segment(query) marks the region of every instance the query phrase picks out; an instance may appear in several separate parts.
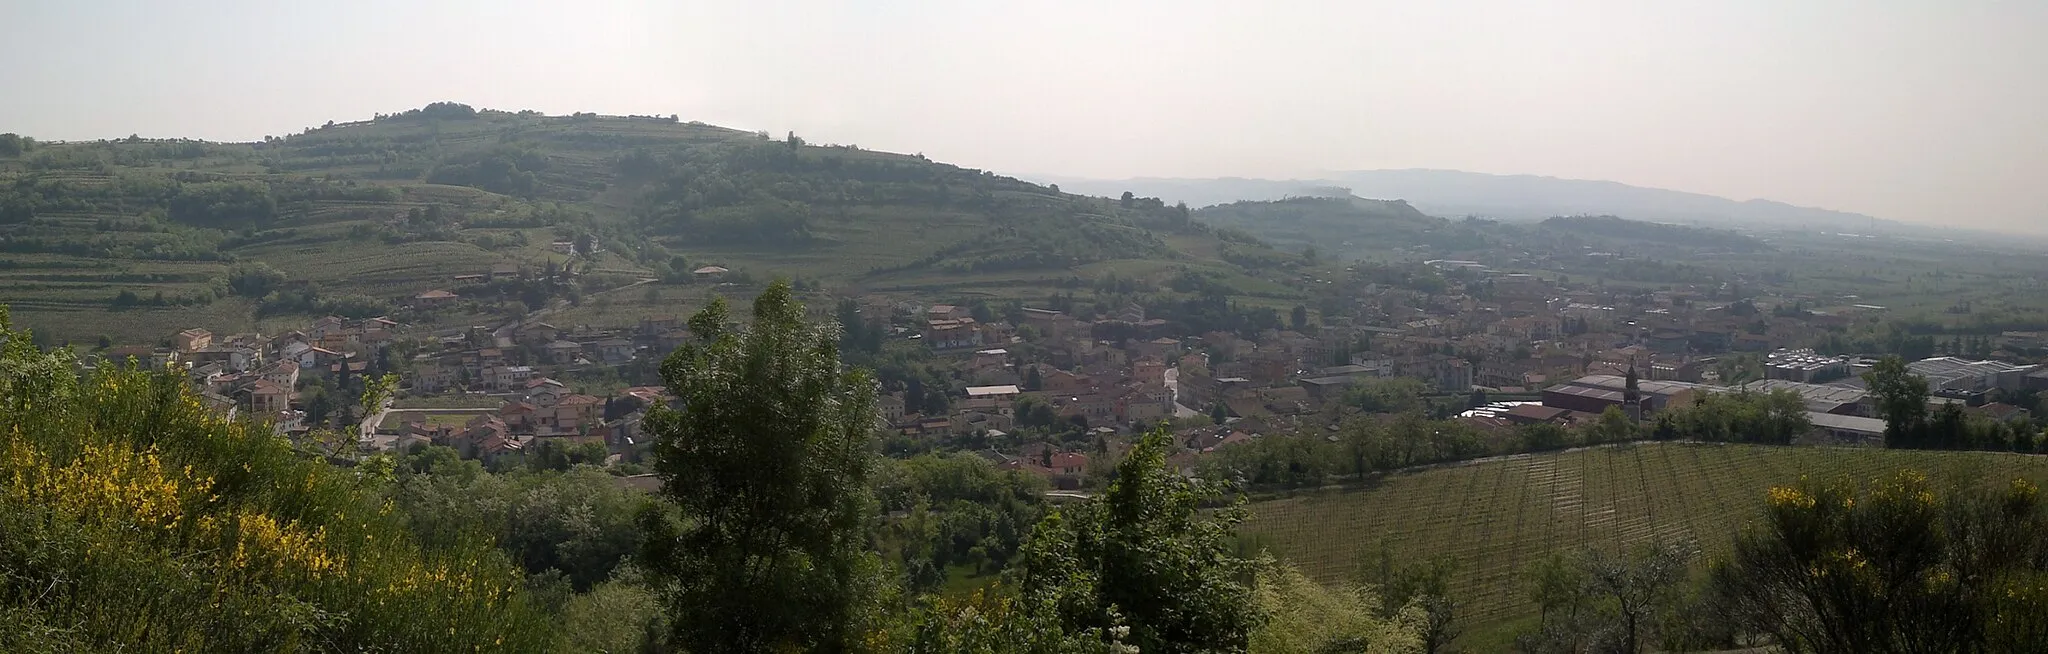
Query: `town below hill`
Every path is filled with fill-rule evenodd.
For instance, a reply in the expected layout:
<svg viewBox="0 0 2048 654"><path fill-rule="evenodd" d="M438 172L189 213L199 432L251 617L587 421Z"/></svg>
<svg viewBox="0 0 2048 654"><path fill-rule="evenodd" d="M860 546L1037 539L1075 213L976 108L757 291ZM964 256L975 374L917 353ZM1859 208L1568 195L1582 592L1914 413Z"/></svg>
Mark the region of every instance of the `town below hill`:
<svg viewBox="0 0 2048 654"><path fill-rule="evenodd" d="M829 369L874 380L874 413L838 434L879 441L878 473L875 548L906 587L928 597L969 598L1030 562L1032 530L1056 503L1099 508L1125 473L1246 498L1244 531L1202 528L1204 547L1277 553L1304 568L1285 588L1384 588L1394 609L1353 626L1378 628L1405 614L1403 632L1483 650L1571 651L1522 640L1560 633L1546 618L1605 603L1582 595L1527 601L1529 581L1493 566L1612 544L1665 547L1625 565L1684 570L1693 540L1711 550L1743 546L1727 530L1767 499L1787 506L1834 490L1786 487L1814 460L1861 478L1958 461L2014 479L2039 479L2048 370L2048 258L2020 243L1984 244L1803 227L1739 228L1581 211L1529 221L1433 216L1419 204L1331 189L1195 208L1136 189L1082 193L903 154L713 127L670 116L551 116L441 104L248 144L139 139L64 144L13 138L0 152L0 287L18 325L4 352L22 370L82 366L126 394L70 396L127 416L144 387L191 393L195 448L165 454L235 480L214 441L283 461L264 473L374 490L400 513L372 531L479 554L466 538L487 533L564 633L605 633L601 649L629 649L662 623L653 589L630 563L648 528L639 507L721 496L675 489L676 434L731 435L710 398L679 373L723 365L691 347L760 325L837 345ZM36 423L34 469L60 466L77 411ZM1516 501L1511 518L1449 489L1484 487L1486 473ZM1377 544L1335 530L1381 499L1402 504L1372 517ZM1686 459L1721 465L1679 484L1640 483ZM1636 466L1639 484L1626 491L1583 487L1612 466ZM311 505L283 494L251 500L287 515ZM1736 638L1699 631L1668 642L1731 647ZM762 295L773 314L724 302ZM108 434L128 452L154 436ZM1576 574L1619 569L1591 557ZM541 629L511 612L492 619Z"/></svg>
<svg viewBox="0 0 2048 654"><path fill-rule="evenodd" d="M1343 289L1349 315L1255 313L1242 322L1205 322L1202 313L1154 313L1144 304L1082 304L1063 294L1042 305L1018 302L916 303L880 296L849 297L812 313L843 324L847 360L878 371L880 424L892 452L969 451L1045 478L1057 490L1095 489L1133 435L1164 421L1176 424L1174 465L1190 475L1234 465L1230 450L1274 437L1332 429L1360 416L1416 414L1443 422L1430 451L1388 461L1402 465L1542 448L1528 443L1527 429L1549 425L1572 431L1618 430L1593 441L1646 437L1682 426L1658 420L1719 397L1793 397L1803 426L1778 442L1883 447L1888 443L1884 406L1863 380L1880 362L1857 351L1912 356L1904 370L1926 381L1929 411L1960 410L1957 420L2003 425L2033 424L2039 390L2048 389L2048 367L2006 361L2042 356L2048 343L2039 331L1846 343L1842 333L1885 319L1887 308L1870 305L1814 312L1795 300L1757 298L1729 288L1638 292L1495 270L1475 261L1435 260L1412 266L1352 265L1343 278L1318 282ZM94 353L97 361L139 360L184 371L218 409L267 421L286 436L359 427L361 448L383 452L439 444L490 464L537 447L582 448L631 476L650 441L638 428L645 410L665 401L658 363L691 335L679 316L645 316L630 328L558 327L541 316L490 326L435 330L386 318L324 317L280 334L217 334L195 327L167 336L163 345L108 347ZM388 407L360 410L352 400L386 375L396 380L396 402ZM2037 429L2014 427L1997 443L1962 443L1956 447L2033 451ZM1322 480L1249 473L1254 484L1322 484ZM1637 427L1615 426L1615 410Z"/></svg>

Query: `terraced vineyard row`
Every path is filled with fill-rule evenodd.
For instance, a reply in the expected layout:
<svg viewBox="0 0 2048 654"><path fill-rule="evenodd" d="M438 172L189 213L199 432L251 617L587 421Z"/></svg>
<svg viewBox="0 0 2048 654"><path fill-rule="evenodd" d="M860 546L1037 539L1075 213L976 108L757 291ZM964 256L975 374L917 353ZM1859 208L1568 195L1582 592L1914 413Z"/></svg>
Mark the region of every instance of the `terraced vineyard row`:
<svg viewBox="0 0 2048 654"><path fill-rule="evenodd" d="M1795 482L1801 477L1867 479L1910 467L1944 478L1997 480L2023 477L2048 483L2048 458L2022 455L1664 443L1511 457L1387 476L1370 487L1254 503L1244 531L1267 540L1279 555L1325 581L1353 580L1363 554L1385 543L1399 561L1420 561L1443 554L1458 561L1453 587L1469 624L1476 627L1519 619L1534 614L1523 572L1553 552L1571 552L1583 545L1613 549L1692 536L1712 554L1723 552L1741 526L1756 515L1768 487Z"/></svg>

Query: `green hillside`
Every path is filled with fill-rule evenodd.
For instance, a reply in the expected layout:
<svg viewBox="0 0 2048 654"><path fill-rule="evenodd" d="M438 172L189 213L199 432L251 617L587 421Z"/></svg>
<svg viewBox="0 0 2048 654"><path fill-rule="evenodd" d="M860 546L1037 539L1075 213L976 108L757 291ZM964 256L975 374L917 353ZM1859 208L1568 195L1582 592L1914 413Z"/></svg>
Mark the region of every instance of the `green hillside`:
<svg viewBox="0 0 2048 654"><path fill-rule="evenodd" d="M1434 251L1454 252L1485 248L1487 239L1468 226L1423 214L1403 201L1374 200L1348 197L1300 197L1271 201L1245 201L1202 208L1193 214L1197 220L1220 227L1237 229L1294 252L1311 245L1326 254L1345 257L1365 256L1397 249L1422 247Z"/></svg>
<svg viewBox="0 0 2048 654"><path fill-rule="evenodd" d="M1891 450L1649 443L1543 455L1525 455L1388 476L1365 489L1323 493L1254 503L1243 529L1323 582L1354 580L1358 564L1383 544L1398 561L1424 561L1441 554L1456 561L1453 591L1473 642L1489 642L1536 614L1526 579L1518 576L1553 552L1569 553L1584 545L1615 549L1660 539L1696 538L1710 555L1724 552L1741 526L1759 515L1767 489L1806 477L1820 479L1843 475L1863 481L1903 468L1923 470L1951 480L1966 479L2048 481L2048 460L2023 455L1917 452Z"/></svg>
<svg viewBox="0 0 2048 654"><path fill-rule="evenodd" d="M416 293L443 288L464 295L458 305L405 317L427 324L465 324L574 301L647 278L682 287L700 266L725 266L741 284L783 275L842 290L1042 298L1059 285L1111 271L1164 282L1187 267L1248 289L1280 278L1268 268L1233 265L1222 254L1269 249L1247 237L1228 244L1182 209L1148 199L1125 201L1079 196L983 171L846 145L821 145L661 117L549 116L441 104L247 144L139 138L59 144L13 139L0 153L0 291L23 324L80 342L105 333L120 341L159 339L171 323L230 330L301 322L306 314L400 312ZM522 265L536 281L458 289L457 276L483 274L502 264ZM661 293L666 314L707 291L699 285ZM576 275L543 276L558 266Z"/></svg>
<svg viewBox="0 0 2048 654"><path fill-rule="evenodd" d="M1754 253L1769 251L1773 248L1759 239L1728 230L1684 226L1631 220L1610 216L1569 216L1549 218L1539 225L1544 230L1600 240L1603 244L1613 246L1637 246L1678 248L1701 253L1721 252Z"/></svg>

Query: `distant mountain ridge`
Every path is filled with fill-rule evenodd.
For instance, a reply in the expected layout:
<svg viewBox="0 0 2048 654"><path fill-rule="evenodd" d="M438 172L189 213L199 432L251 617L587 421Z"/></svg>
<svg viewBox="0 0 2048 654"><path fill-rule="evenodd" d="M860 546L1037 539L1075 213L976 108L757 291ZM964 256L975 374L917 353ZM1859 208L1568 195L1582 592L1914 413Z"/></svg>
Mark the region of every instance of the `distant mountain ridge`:
<svg viewBox="0 0 2048 654"><path fill-rule="evenodd" d="M1322 252L1348 257L1372 251L1419 246L1456 250L1484 246L1484 239L1450 220L1426 215L1401 200L1374 200L1348 196L1303 194L1281 200L1249 200L1209 206L1192 212L1195 219L1207 224L1241 230L1265 241L1292 251L1311 246Z"/></svg>
<svg viewBox="0 0 2048 654"><path fill-rule="evenodd" d="M1609 181L1566 179L1532 175L1498 175L1449 170L1407 169L1335 172L1319 179L1277 180L1238 178L1138 178L1122 180L1046 179L1071 192L1113 196L1126 191L1199 207L1245 200L1267 200L1303 196L1329 196L1339 188L1359 197L1404 200L1427 214L1445 217L1473 215L1512 220L1534 220L1567 215L1614 215L1629 219L1719 227L1778 228L1855 232L1919 231L1925 228L1861 214L1800 206L1764 199L1741 201L1698 193L1633 186Z"/></svg>

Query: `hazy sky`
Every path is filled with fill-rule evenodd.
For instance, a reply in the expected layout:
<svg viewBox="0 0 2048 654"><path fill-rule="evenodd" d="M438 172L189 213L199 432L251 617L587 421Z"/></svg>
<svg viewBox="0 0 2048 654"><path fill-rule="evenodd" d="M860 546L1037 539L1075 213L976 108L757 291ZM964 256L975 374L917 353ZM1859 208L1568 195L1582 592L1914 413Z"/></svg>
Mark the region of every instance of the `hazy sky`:
<svg viewBox="0 0 2048 654"><path fill-rule="evenodd" d="M745 129L794 130L812 141L916 152L974 168L1083 176L1310 176L1324 170L1423 167L1600 179L1746 198L1761 197L1923 222L2048 230L2048 0L1646 0L1532 2L1510 0L1061 2L857 0L692 2L539 1L403 2L0 0L0 129L55 140L150 135L243 140L450 99L488 108L671 114Z"/></svg>

